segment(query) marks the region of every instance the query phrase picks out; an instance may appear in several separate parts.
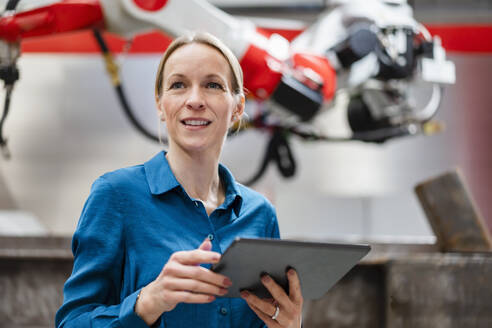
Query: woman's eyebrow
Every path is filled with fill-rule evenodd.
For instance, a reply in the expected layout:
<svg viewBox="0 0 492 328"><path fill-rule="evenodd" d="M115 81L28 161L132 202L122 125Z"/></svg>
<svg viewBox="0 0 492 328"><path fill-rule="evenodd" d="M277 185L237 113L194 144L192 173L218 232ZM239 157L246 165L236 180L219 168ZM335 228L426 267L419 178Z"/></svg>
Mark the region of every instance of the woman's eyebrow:
<svg viewBox="0 0 492 328"><path fill-rule="evenodd" d="M206 77L207 79L212 78L219 78L220 80L224 80L224 79L221 75L214 73L210 73L212 74L207 74Z"/></svg>
<svg viewBox="0 0 492 328"><path fill-rule="evenodd" d="M169 74L168 79L175 77L182 78L183 78L186 76L180 73L174 73L170 75Z"/></svg>

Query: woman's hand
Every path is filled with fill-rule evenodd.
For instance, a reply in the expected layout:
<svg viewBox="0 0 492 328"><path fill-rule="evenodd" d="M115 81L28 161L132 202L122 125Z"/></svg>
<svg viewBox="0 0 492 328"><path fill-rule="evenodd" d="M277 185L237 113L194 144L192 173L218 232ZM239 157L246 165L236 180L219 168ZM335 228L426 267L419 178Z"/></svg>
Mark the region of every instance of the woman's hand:
<svg viewBox="0 0 492 328"><path fill-rule="evenodd" d="M164 312L171 311L179 303L209 303L215 300L215 295L223 295L227 293L227 288L232 285L231 281L226 277L199 266L199 264L206 263L217 263L220 259L220 254L215 252L210 251L212 244L207 238L198 249L190 251L182 251L173 253L157 278L141 290L139 297L135 305L135 312L149 325L153 324L160 316Z"/></svg>
<svg viewBox="0 0 492 328"><path fill-rule="evenodd" d="M283 288L276 283L270 276L264 275L261 279L262 283L268 290L274 299L261 299L255 295L246 291L241 292L242 299L243 297L250 307L269 328L276 328L280 327L297 328L301 328L301 321L303 301L299 279L296 271L290 268L287 273L289 284L289 295L286 294Z"/></svg>

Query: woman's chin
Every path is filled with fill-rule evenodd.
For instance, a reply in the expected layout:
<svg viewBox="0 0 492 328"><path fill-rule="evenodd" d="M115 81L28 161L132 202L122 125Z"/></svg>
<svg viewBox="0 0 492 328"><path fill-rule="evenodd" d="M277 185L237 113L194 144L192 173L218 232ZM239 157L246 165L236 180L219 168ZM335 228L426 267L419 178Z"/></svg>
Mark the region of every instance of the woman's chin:
<svg viewBox="0 0 492 328"><path fill-rule="evenodd" d="M215 136L206 135L205 134L191 136L189 135L185 136L181 135L176 138L171 138L173 139L173 143L187 153L210 153L210 155L217 155L217 151L219 154L223 145L223 139L216 138Z"/></svg>
<svg viewBox="0 0 492 328"><path fill-rule="evenodd" d="M190 141L189 139L189 141L182 143L182 147L186 152L191 153L200 153L209 152L213 149L218 148L213 145L202 140Z"/></svg>

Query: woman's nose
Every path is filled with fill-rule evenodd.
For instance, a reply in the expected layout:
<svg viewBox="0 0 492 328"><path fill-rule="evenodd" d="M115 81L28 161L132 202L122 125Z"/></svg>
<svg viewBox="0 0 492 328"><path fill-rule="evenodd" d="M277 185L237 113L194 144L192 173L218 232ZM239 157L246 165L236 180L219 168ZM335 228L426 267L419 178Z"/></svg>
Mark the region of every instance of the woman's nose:
<svg viewBox="0 0 492 328"><path fill-rule="evenodd" d="M197 89L196 87L191 89L187 100L186 101L186 106L188 109L195 110L200 110L204 108L205 107L204 102L203 96L198 87Z"/></svg>

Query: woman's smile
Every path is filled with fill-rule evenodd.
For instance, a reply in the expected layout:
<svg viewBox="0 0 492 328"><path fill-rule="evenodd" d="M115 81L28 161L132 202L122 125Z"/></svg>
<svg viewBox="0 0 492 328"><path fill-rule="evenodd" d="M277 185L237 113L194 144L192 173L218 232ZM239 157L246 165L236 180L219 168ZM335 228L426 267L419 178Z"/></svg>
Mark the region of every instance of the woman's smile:
<svg viewBox="0 0 492 328"><path fill-rule="evenodd" d="M210 120L198 118L187 118L180 121L187 129L194 131L195 130L202 130L204 129L212 123Z"/></svg>
<svg viewBox="0 0 492 328"><path fill-rule="evenodd" d="M183 46L175 51L168 59L163 75L163 92L159 107L163 114L166 122L171 147L176 146L186 151L199 152L211 150L215 153L219 152L225 139L227 132L233 121L233 114L241 105L232 92L232 71L227 61L219 51L207 45L195 43Z"/></svg>

